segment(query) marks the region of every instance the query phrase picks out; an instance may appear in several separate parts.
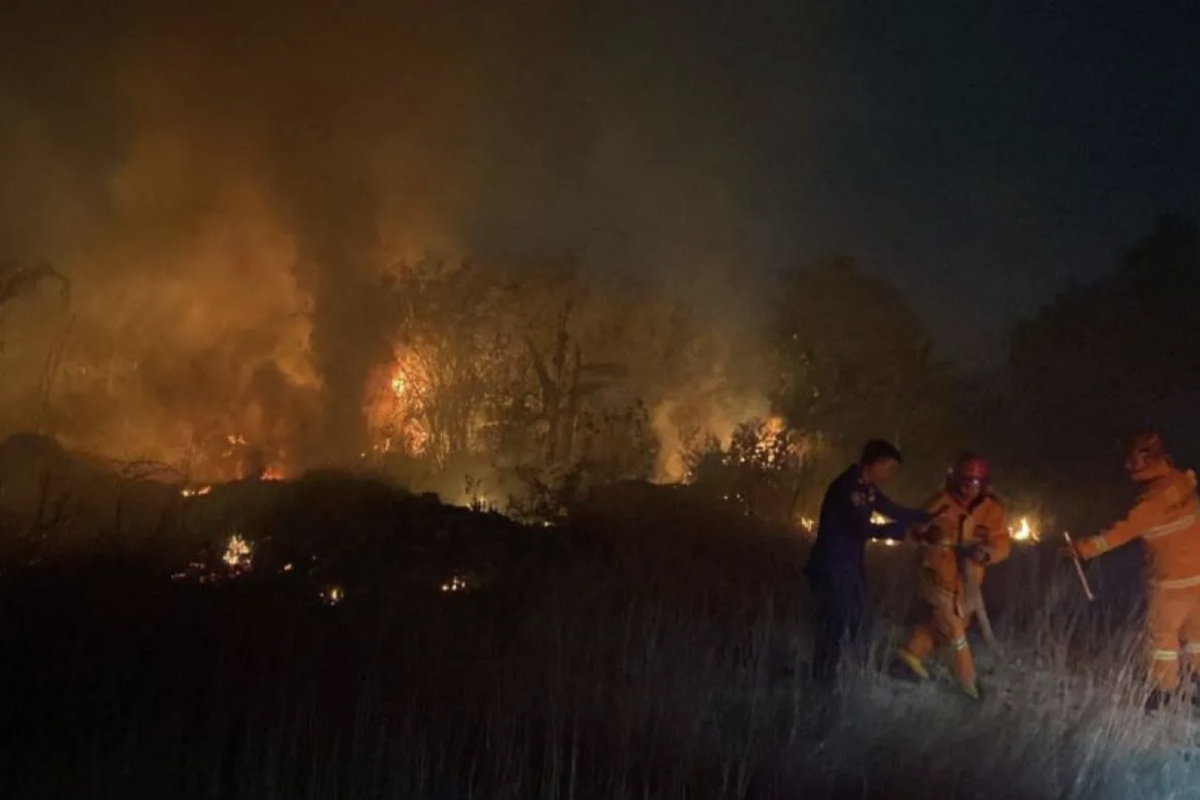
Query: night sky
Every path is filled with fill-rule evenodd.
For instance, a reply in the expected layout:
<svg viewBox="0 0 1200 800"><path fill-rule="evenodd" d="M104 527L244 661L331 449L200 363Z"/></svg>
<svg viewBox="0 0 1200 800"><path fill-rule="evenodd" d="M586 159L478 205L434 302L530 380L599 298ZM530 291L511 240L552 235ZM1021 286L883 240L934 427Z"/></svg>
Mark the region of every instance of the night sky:
<svg viewBox="0 0 1200 800"><path fill-rule="evenodd" d="M943 344L964 358L990 357L1010 320L1031 311L1071 278L1084 280L1110 267L1115 252L1149 229L1157 213L1174 210L1196 219L1200 209L1200 54L1195 38L1200 24L1195 3L941 3L927 3L921 16L901 13L899 4L847 4L856 10L836 22L822 49L823 80L810 128L814 149L789 161L777 154L779 206L798 210L783 248L848 248L894 278L919 304Z"/></svg>
<svg viewBox="0 0 1200 800"><path fill-rule="evenodd" d="M854 2L839 4L844 12L823 17L784 2L758 5L757 15L741 10L741 4L717 4L676 31L667 15L635 25L634 52L662 81L694 97L679 133L694 123L720 148L695 158L713 169L737 223L692 231L699 236L722 235L758 263L786 264L832 251L850 252L898 283L920 308L945 351L971 363L995 360L1010 322L1035 309L1070 279L1086 280L1112 267L1115 252L1149 229L1156 214L1169 210L1200 218L1200 8L1186 3L927 3L915 14L911 5ZM668 225L684 237L688 225L662 209ZM694 67L702 87L689 90L684 71Z"/></svg>
<svg viewBox="0 0 1200 800"><path fill-rule="evenodd" d="M182 93L210 91L195 74L221 71L206 112L168 126L178 132L220 118L221 147L268 126L229 123L237 114L250 118L274 97L271 80L366 98L354 125L327 124L352 153L367 129L374 143L403 129L407 157L422 170L395 170L422 193L407 201L451 231L456 245L471 253L573 250L597 268L653 269L679 275L720 267L767 275L830 252L850 253L900 285L924 315L942 351L972 365L997 362L1007 328L1073 279L1086 280L1110 268L1115 254L1169 210L1200 220L1200 12L1194 3L997 2L898 4L769 2L513 4L510 24L496 25L497 4L349 3L337 14L345 36L321 54L334 77L326 80L320 63L256 78L266 48L275 66L325 23L326 5L258 1L218 19L195 3L151 13L152 6L4 4L0 99L11 113L0 116L6 188L0 190L0 239L15 256L56 250L39 215L62 206L59 190L96 198L131 150L138 126L125 117L121 71L102 77L127 54L152 49L160 29L199 43ZM421 37L424 13L457 14L481 15L479 24L437 22L435 35L448 43L419 52L386 35ZM406 93L404 111L388 116L397 75L418 76L424 68L454 90ZM37 140L42 163L10 144ZM453 68L480 53L474 72ZM283 22L297 12L309 22Z"/></svg>

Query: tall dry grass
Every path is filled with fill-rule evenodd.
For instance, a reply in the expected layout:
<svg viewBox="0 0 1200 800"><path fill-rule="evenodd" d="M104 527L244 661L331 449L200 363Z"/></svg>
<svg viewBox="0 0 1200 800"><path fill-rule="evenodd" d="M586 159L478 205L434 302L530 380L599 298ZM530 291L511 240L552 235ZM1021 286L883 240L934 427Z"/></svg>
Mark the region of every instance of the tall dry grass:
<svg viewBox="0 0 1200 800"><path fill-rule="evenodd" d="M1146 717L1137 603L1113 589L1098 606L1082 602L1070 571L1047 552L1023 551L988 581L1003 657L978 652L989 695L982 704L969 704L946 680L915 687L890 680L881 670L912 616L911 554L902 547L871 552L875 622L867 651L847 663L837 694L818 693L805 679L809 648L807 593L799 574L805 551L791 535L772 536L720 515L662 509L587 519L559 534L580 543L540 562L542 568L462 597L380 583L328 609L302 584L260 580L214 588L172 586L127 560L89 561L9 571L0 582L0 658L6 677L0 727L9 734L0 756L5 798L244 798L258 800L413 798L1030 798L1200 798L1200 776L1189 757L1188 711Z"/></svg>

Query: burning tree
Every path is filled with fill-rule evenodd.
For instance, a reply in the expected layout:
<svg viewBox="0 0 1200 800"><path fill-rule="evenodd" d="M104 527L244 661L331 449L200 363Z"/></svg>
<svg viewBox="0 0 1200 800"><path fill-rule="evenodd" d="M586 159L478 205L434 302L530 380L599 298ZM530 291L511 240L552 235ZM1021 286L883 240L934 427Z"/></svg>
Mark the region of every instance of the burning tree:
<svg viewBox="0 0 1200 800"><path fill-rule="evenodd" d="M752 420L737 426L728 445L724 446L714 437L710 437L703 449L695 450L687 457L689 482L709 489L724 501L737 504L746 514L780 522L791 522L798 490L807 478L812 454L812 441L798 432L788 428L781 417Z"/></svg>
<svg viewBox="0 0 1200 800"><path fill-rule="evenodd" d="M577 438L587 432L584 419L597 420L602 409L611 413L611 400L599 403L602 392L619 384L628 372L621 363L589 356L598 341L611 336L612 309L621 308L617 298L595 290L580 276L573 260L509 266L429 261L398 268L387 284L395 299L397 358L380 380L379 393L387 398L385 413L375 413L376 426L385 439L398 437L409 454L423 453L440 465L485 450L504 450L518 463L533 463L542 468L563 468L577 461L584 449Z"/></svg>
<svg viewBox="0 0 1200 800"><path fill-rule="evenodd" d="M685 444L676 431L688 418L698 438L712 427L712 396L728 392L741 376L725 375L712 382L714 353L724 362L734 362L728 332L714 333L710 319L681 303L663 286L586 272L571 258L505 263L425 261L396 268L384 284L393 300L395 357L373 377L367 410L378 453L400 453L441 470L468 463L472 471L486 465L526 486L586 485L598 481L648 478L655 474L663 445L676 454ZM738 402L722 416L722 440L750 408L763 408L761 395L754 403ZM707 385L703 408L692 408L700 385ZM675 410L668 420L660 411L667 406Z"/></svg>
<svg viewBox="0 0 1200 800"><path fill-rule="evenodd" d="M377 432L399 438L402 448L412 455L425 455L441 466L479 449L481 433L494 419L516 380L520 349L506 318L508 295L493 277L470 262L454 264L432 260L397 267L385 284L394 300L397 360L386 370L380 390L387 399L385 413L374 421Z"/></svg>
<svg viewBox="0 0 1200 800"><path fill-rule="evenodd" d="M429 379L420 362L409 354L397 353L393 362L377 371L372 380L373 385L367 394L368 400L367 416L374 435L373 451L378 454L401 453L408 456L419 457L426 455L429 442L429 435L425 418L426 409L432 401Z"/></svg>

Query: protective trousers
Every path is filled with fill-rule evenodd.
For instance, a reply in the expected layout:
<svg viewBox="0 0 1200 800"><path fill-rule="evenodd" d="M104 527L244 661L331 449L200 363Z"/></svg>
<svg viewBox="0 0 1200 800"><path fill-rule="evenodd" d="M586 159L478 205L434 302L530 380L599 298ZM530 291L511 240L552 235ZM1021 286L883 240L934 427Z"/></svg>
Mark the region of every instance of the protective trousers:
<svg viewBox="0 0 1200 800"><path fill-rule="evenodd" d="M1156 689L1166 692L1172 692L1179 688L1181 678L1180 661L1181 650L1187 661L1186 668L1194 674L1200 674L1200 586L1183 588L1170 588L1152 587L1147 622L1150 653L1150 674Z"/></svg>
<svg viewBox="0 0 1200 800"><path fill-rule="evenodd" d="M853 579L840 579L825 575L815 575L809 578L815 601L813 677L818 683L831 684L836 678L838 665L843 657L843 650L847 644L856 647L860 644L864 627L865 589L861 582Z"/></svg>
<svg viewBox="0 0 1200 800"><path fill-rule="evenodd" d="M915 627L903 651L918 663L926 660L936 646L949 645L952 653L952 666L957 680L966 687L974 685L976 678L975 667L966 634L966 623L957 594L946 589L932 589L923 593L930 607L929 621Z"/></svg>

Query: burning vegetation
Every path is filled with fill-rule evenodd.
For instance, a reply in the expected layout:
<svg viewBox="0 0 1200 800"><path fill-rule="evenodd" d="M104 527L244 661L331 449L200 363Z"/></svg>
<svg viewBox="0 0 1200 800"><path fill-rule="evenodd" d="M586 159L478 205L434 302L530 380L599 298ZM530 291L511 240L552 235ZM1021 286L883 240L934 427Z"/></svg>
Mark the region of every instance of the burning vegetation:
<svg viewBox="0 0 1200 800"><path fill-rule="evenodd" d="M653 478L659 445L684 446L673 421L662 417L653 427L647 408L674 399L702 365L675 365L667 343L682 336L698 341L708 335L701 320L677 318L668 331L661 328L660 315L678 316L664 296L583 276L574 262L481 268L467 263L420 262L382 270L375 288L380 328L393 343L356 378L357 407L350 413L331 382L320 382L317 352L304 348L265 359L252 367L239 366L237 350L250 344L231 339L193 362L195 375L170 375L164 351L122 375L118 354L89 352L95 333L76 323L54 342L54 367L41 387L38 413L22 418L10 406L9 430L37 425L69 447L120 460L147 460L169 466L187 478L186 497L213 483L232 480L277 480L318 466L410 470L409 479L474 462L564 472L584 466L604 479ZM365 445L352 460L329 456L336 431L321 422L336 406L363 428ZM707 436L717 412L712 397L684 403L695 423L689 442ZM783 454L774 441L785 433L778 416L755 459L769 461ZM123 405L121 424L114 427L103 408L108 398ZM147 343L133 340L127 356L137 357ZM317 301L299 294L297 306Z"/></svg>

